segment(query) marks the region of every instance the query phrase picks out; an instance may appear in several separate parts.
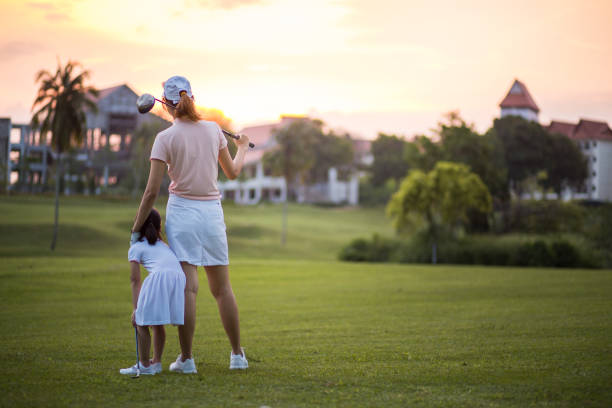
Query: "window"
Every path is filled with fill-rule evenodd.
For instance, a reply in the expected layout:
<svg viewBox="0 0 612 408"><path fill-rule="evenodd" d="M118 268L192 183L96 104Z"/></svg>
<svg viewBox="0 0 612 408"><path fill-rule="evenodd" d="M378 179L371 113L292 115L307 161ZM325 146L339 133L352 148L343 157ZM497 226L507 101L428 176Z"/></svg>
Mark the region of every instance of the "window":
<svg viewBox="0 0 612 408"><path fill-rule="evenodd" d="M596 162L596 158L594 155L592 158L593 163L594 162Z"/></svg>
<svg viewBox="0 0 612 408"><path fill-rule="evenodd" d="M597 146L597 142L595 141L593 141L592 144L593 147L596 147Z"/></svg>
<svg viewBox="0 0 612 408"><path fill-rule="evenodd" d="M596 176L596 172L594 170L592 173L593 178L594 177Z"/></svg>
<svg viewBox="0 0 612 408"><path fill-rule="evenodd" d="M596 190L596 186L594 185L592 185L592 191L595 191Z"/></svg>
<svg viewBox="0 0 612 408"><path fill-rule="evenodd" d="M588 141L584 143L584 147L587 151L589 148L589 143Z"/></svg>

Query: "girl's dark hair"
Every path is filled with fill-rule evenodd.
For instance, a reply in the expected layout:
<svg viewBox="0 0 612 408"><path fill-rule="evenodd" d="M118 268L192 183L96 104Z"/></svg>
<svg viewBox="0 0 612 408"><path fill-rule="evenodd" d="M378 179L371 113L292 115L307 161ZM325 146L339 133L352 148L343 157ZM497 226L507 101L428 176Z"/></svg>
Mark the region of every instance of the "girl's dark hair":
<svg viewBox="0 0 612 408"><path fill-rule="evenodd" d="M142 241L145 237L150 245L154 245L157 241L162 239L161 236L161 217L157 210L152 209L149 215L140 229L140 235L139 241Z"/></svg>

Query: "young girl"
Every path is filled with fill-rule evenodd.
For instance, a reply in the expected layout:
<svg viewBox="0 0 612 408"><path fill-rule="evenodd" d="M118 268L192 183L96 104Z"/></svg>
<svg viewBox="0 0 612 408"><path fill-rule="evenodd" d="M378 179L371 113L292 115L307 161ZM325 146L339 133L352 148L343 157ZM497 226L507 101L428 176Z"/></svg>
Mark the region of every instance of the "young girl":
<svg viewBox="0 0 612 408"><path fill-rule="evenodd" d="M153 208L138 233L134 234L128 254L131 267L131 278L132 298L134 310L131 318L132 324L138 330L139 364L125 369L120 369L120 373L129 375L136 374L136 369L140 368L140 374L153 375L162 371L161 359L165 342L164 324L184 325L184 308L185 300L184 293L186 280L185 275L175 254L161 239L161 215ZM148 326L152 326L154 335L154 359L149 360L151 340ZM140 274L140 264L149 272L141 286Z"/></svg>

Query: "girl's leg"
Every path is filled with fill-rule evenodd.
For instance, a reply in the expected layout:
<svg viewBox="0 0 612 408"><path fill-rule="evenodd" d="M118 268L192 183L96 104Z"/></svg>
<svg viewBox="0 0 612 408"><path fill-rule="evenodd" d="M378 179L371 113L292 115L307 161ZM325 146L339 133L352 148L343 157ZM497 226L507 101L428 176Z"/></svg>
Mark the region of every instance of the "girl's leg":
<svg viewBox="0 0 612 408"><path fill-rule="evenodd" d="M166 336L165 329L163 325L156 325L152 326L153 334L153 357L152 362L153 364L161 362L163 351L165 344Z"/></svg>
<svg viewBox="0 0 612 408"><path fill-rule="evenodd" d="M139 354L140 362L142 366L147 367L150 365L150 353L151 339L148 326L137 326L138 334L138 340Z"/></svg>
<svg viewBox="0 0 612 408"><path fill-rule="evenodd" d="M206 266L205 268L207 275L209 287L212 294L216 300L223 325L230 342L234 354L241 354L240 339L239 316L237 304L235 298L229 279L229 271L228 266L220 266Z"/></svg>
<svg viewBox="0 0 612 408"><path fill-rule="evenodd" d="M195 329L196 313L196 299L199 286L197 271L197 267L186 262L181 262L181 266L186 277L185 296L185 308L184 325L178 327L179 340L181 349L182 361L192 358L192 346Z"/></svg>

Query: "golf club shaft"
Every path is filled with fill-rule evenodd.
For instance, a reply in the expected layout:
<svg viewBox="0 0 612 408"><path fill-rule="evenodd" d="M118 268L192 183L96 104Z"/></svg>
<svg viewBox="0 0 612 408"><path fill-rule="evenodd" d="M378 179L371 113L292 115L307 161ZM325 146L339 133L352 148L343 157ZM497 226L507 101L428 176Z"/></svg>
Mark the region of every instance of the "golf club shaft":
<svg viewBox="0 0 612 408"><path fill-rule="evenodd" d="M139 373L139 355L138 338L138 334L137 327L135 327L135 333L136 345L137 363L137 376Z"/></svg>
<svg viewBox="0 0 612 408"><path fill-rule="evenodd" d="M240 139L240 136L232 133L223 129L222 128L222 132L226 135L235 139L238 140ZM155 98L155 100L172 108L176 108L175 107L159 99ZM249 147L254 148L255 146L254 144L250 142L249 145Z"/></svg>
<svg viewBox="0 0 612 408"><path fill-rule="evenodd" d="M240 139L240 136L234 134L230 132L223 129L222 128L222 132L226 135L235 139L238 140ZM254 148L255 146L253 143L249 142L249 147Z"/></svg>

